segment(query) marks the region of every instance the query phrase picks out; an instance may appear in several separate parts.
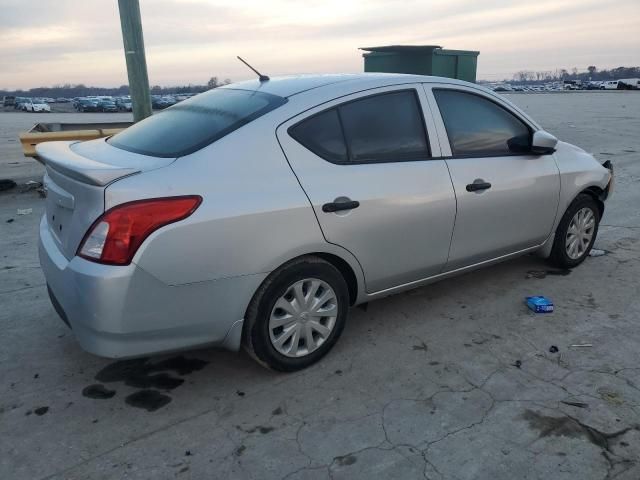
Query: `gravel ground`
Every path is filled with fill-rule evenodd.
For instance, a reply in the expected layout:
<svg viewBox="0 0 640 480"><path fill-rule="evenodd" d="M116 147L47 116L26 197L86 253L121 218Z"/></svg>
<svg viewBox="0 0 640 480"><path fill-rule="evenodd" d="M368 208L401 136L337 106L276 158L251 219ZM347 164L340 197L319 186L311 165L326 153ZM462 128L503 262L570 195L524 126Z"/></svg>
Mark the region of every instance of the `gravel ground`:
<svg viewBox="0 0 640 480"><path fill-rule="evenodd" d="M638 363L640 300L638 279L640 272L640 95L636 92L509 95L553 133L615 163L617 188L607 207L596 246L608 254L590 259L567 275L559 275L539 259L529 256L371 303L366 310L354 308L340 342L320 364L289 376L266 371L242 354L209 349L121 364L84 353L50 306L36 254L36 230L44 205L35 192L0 194L0 452L0 479L118 479L213 478L230 479L418 478L441 479L603 479L638 480L640 476L640 367ZM35 167L9 165L20 160L20 149L9 140L40 116L27 114L0 114L0 177L20 171L23 179L42 172ZM557 304L554 314L534 315L522 304L524 295L547 294ZM140 395L141 384L157 385L160 395ZM33 208L30 215L15 215L22 208Z"/></svg>

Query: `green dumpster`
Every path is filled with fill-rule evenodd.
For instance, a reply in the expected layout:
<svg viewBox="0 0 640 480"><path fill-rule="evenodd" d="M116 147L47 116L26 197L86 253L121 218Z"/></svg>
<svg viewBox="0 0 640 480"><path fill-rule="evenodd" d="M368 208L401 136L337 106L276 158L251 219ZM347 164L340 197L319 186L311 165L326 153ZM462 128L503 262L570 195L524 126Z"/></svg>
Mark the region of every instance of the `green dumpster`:
<svg viewBox="0 0 640 480"><path fill-rule="evenodd" d="M373 72L400 73L440 76L475 82L476 76L478 51L456 50L447 50L435 45L414 46L404 45L389 45L391 46L368 47L361 48L364 52L364 72Z"/></svg>

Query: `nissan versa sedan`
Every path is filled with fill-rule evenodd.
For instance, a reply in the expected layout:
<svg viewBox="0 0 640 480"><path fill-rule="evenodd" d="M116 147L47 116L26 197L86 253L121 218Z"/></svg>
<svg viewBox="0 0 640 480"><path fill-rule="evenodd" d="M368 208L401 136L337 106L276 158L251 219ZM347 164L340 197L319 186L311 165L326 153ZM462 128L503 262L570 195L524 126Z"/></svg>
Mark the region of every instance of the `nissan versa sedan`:
<svg viewBox="0 0 640 480"><path fill-rule="evenodd" d="M609 162L604 166L580 148L557 140L526 114L495 93L474 84L444 78L393 74L301 76L242 82L210 90L148 118L105 140L40 143L36 149L46 164L47 207L40 225L40 258L53 305L85 350L105 357L130 357L211 345L237 350L242 346L260 363L275 370L292 371L312 365L331 349L344 329L349 307L534 251L560 267L571 268L583 262L593 245L613 179Z"/></svg>

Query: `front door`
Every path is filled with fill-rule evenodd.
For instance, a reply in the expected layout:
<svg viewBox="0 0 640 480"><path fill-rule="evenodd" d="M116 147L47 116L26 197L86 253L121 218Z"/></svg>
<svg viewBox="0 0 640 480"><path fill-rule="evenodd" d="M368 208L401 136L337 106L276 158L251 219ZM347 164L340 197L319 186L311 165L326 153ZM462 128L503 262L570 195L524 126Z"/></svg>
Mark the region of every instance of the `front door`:
<svg viewBox="0 0 640 480"><path fill-rule="evenodd" d="M426 127L434 125L422 87L405 85L373 90L352 95L311 110L280 126L277 135L289 162L311 202L326 240L350 251L358 260L363 268L367 291L371 293L418 280L441 272L446 262L455 218L455 197L445 161L431 159L440 155L437 141L429 141Z"/></svg>
<svg viewBox="0 0 640 480"><path fill-rule="evenodd" d="M497 99L490 98L480 92L460 87L426 88L441 117L435 117L435 122L442 122L441 137L446 136L440 143L450 147L451 152L444 152L457 198L457 215L446 271L452 270L530 248L542 244L551 233L558 207L560 188L559 171L553 155L536 155L529 152L533 127Z"/></svg>

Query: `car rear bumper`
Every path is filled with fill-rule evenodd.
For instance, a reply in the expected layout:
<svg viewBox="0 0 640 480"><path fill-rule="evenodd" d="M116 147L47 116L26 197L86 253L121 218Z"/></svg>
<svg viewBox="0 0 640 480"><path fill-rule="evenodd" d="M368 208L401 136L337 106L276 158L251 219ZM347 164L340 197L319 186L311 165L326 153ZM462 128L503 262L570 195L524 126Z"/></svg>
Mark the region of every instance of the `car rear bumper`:
<svg viewBox="0 0 640 480"><path fill-rule="evenodd" d="M176 286L167 285L136 265L120 266L102 265L77 257L67 260L55 243L48 228L47 220L44 216L40 224L39 257L54 307L64 321L70 326L83 349L97 355L112 358L132 357L180 350L210 345L235 350L239 348L244 313L252 295L267 274L250 275Z"/></svg>

